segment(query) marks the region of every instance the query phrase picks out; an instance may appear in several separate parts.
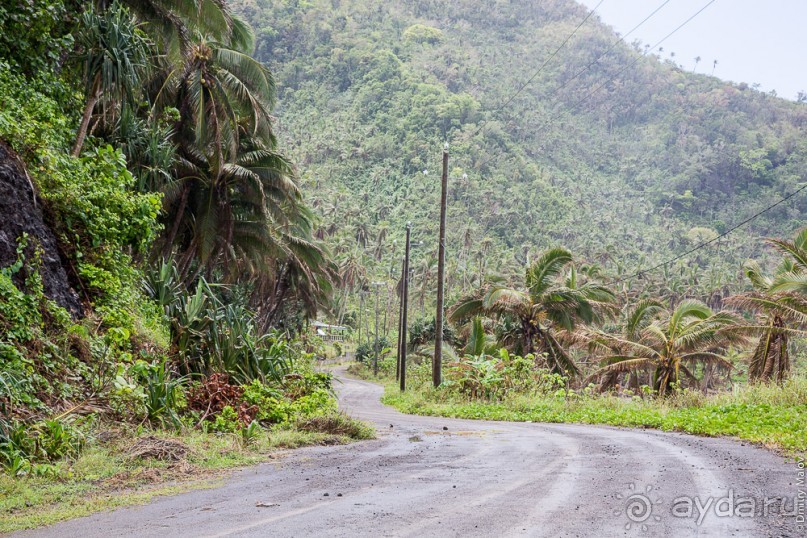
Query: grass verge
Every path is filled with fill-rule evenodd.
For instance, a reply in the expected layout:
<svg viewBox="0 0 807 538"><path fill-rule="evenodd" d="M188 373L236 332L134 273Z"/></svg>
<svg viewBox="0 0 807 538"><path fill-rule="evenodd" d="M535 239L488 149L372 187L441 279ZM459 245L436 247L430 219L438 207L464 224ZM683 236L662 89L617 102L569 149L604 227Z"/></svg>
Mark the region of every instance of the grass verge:
<svg viewBox="0 0 807 538"><path fill-rule="evenodd" d="M262 462L275 457L279 450L305 446L342 444L375 436L372 428L343 414L334 414L300 421L294 427L266 431L248 440L233 434L216 434L192 431L179 435L165 431L143 430L132 433L122 429L97 429L95 442L73 461L63 460L54 465L49 476L13 477L0 473L0 534L32 528L119 507L147 503L156 496L177 494L188 490L216 487L227 474L228 470Z"/></svg>
<svg viewBox="0 0 807 538"><path fill-rule="evenodd" d="M736 387L734 391L708 395L687 390L667 399L629 397L583 391L559 391L549 394L511 394L499 401L471 400L448 387L434 390L429 383L413 380L407 392L401 394L394 380L379 378L385 385L384 403L409 414L488 420L594 424L675 431L705 436L728 436L756 443L796 459L807 459L807 377L792 378L782 386L764 385Z"/></svg>

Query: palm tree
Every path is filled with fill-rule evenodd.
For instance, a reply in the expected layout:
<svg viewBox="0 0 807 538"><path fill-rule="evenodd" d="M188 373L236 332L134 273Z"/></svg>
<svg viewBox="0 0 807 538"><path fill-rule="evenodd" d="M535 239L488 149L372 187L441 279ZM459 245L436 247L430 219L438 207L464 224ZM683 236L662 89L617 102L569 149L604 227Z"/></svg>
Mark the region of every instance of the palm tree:
<svg viewBox="0 0 807 538"><path fill-rule="evenodd" d="M315 317L319 309L328 303L334 288L339 279L337 266L331 261L330 254L323 244L314 239L314 219L310 210L301 206L288 225L282 228L279 235L281 252L273 258L271 270L260 272L252 299L257 312L261 328L265 330L279 325L285 307L291 304L309 318Z"/></svg>
<svg viewBox="0 0 807 538"><path fill-rule="evenodd" d="M641 332L665 309L660 301L649 299L642 299L631 307L626 306L623 310L621 323L622 331L620 338L629 342L638 342L641 337ZM616 385L625 376L625 372L613 371L601 375L601 387L608 387ZM627 345L615 340L610 340L608 344L609 350L615 353L626 355L630 353ZM604 344L600 332L594 332L587 336L590 342L591 351L596 352L598 347ZM639 370L629 372L628 386L635 389L639 387ZM595 373L592 377L596 378L600 375Z"/></svg>
<svg viewBox="0 0 807 538"><path fill-rule="evenodd" d="M572 254L561 247L545 251L526 271L526 289L522 290L500 285L489 285L477 294L460 300L451 310L450 319L456 323L478 314L494 317L504 321L510 319L515 321L521 337L521 350L525 353L544 353L547 366L554 372L571 376L579 375L579 369L562 344L562 333L571 333L579 322L591 323L599 318L601 312L607 310L614 299L613 292L594 282L579 283L576 272L572 270L564 282L558 282L562 272L572 263Z"/></svg>
<svg viewBox="0 0 807 538"><path fill-rule="evenodd" d="M78 36L81 51L85 83L85 105L72 152L72 156L78 156L81 152L93 113L99 102L103 105L106 112L114 109L124 101L132 102L143 73L148 66L151 44L145 35L138 28L127 9L115 4L110 9L101 12L91 9L82 15L82 30Z"/></svg>
<svg viewBox="0 0 807 538"><path fill-rule="evenodd" d="M270 109L276 96L271 72L243 51L252 49L251 35L236 18L226 15L228 28L240 28L228 42L237 44L245 50L232 49L228 44L199 35L187 48L183 63L174 65L164 73L152 110L152 117L171 104L181 112L174 130L178 153L175 175L179 179L166 189L167 211L172 217L163 246L163 254L168 255L176 242L184 253L180 259L180 270L187 278L194 255L200 269L209 271L216 265L233 268L228 261L235 259L235 250L252 253L249 259L257 263L255 246L277 243L271 236L278 233L266 226L284 226L285 214L299 204L300 195L291 164L273 148L277 145L272 131Z"/></svg>
<svg viewBox="0 0 807 538"><path fill-rule="evenodd" d="M277 253L277 231L288 224L290 215L294 215L299 208L300 192L294 179L292 167L284 157L262 146L257 140L245 139L232 162L225 162L216 168L216 161L187 147L176 168L178 180L166 190L166 202L175 214L164 243L163 251L167 256L175 247L182 252L179 264L181 274L187 278L192 260L197 261L199 270L210 272L215 266L221 266L227 274L235 274L239 268L235 259L259 267L264 256Z"/></svg>
<svg viewBox="0 0 807 538"><path fill-rule="evenodd" d="M601 355L601 366L588 380L599 379L602 389L618 384L620 374L644 371L652 374L652 386L661 397L667 394L674 386L687 381L697 386L698 380L695 375L695 367L700 364L714 365L731 370L734 365L723 355L730 345L745 341L745 337L728 329L738 326L740 321L732 314L725 312L714 312L700 301L684 300L668 311L655 301L642 301L627 313L622 333L618 335L597 331L589 335L590 349Z"/></svg>
<svg viewBox="0 0 807 538"><path fill-rule="evenodd" d="M248 41L250 32L246 24L231 13L230 7L225 0L118 0L121 4L125 5L146 28L154 40L159 42L161 51L170 61L175 62L189 49L193 36L198 35L209 36L219 41L233 43L243 43ZM98 0L96 9L103 10L108 9L115 4L107 0Z"/></svg>
<svg viewBox="0 0 807 538"><path fill-rule="evenodd" d="M789 342L790 336L803 336L805 332L797 328L807 325L807 228L797 233L794 241L770 240L767 241L787 256L782 263L773 277L766 276L757 262L750 261L745 264L745 272L755 291L728 298L726 302L731 305L757 312L762 315L761 323L740 327L742 332L759 336L759 341L750 358L749 377L750 381L771 381L782 382L790 370Z"/></svg>
<svg viewBox="0 0 807 538"><path fill-rule="evenodd" d="M226 152L234 153L238 151L240 134L262 139L270 149L276 145L271 125L272 119L270 111L275 99L275 87L273 78L268 69L245 52L231 48L218 42L201 39L192 45L185 64L177 66L168 73L156 98L153 115L167 105L175 106L183 114L177 131L183 141L211 154L211 158L222 161Z"/></svg>

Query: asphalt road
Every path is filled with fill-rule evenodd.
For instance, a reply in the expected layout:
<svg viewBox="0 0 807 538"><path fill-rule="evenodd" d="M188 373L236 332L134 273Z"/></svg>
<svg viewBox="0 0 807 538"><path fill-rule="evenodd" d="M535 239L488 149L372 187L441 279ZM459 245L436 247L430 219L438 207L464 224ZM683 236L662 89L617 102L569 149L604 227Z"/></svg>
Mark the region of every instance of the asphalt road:
<svg viewBox="0 0 807 538"><path fill-rule="evenodd" d="M601 427L459 420L403 415L380 404L381 388L368 382L344 379L340 389L340 405L354 416L377 424L379 439L346 446L305 448L272 462L235 473L223 487L161 498L146 506L115 510L22 534L18 536L95 537L128 536L208 537L405 536L595 536L807 536L796 515L786 515L800 506L797 465L763 449L727 439L709 439L662 432Z"/></svg>

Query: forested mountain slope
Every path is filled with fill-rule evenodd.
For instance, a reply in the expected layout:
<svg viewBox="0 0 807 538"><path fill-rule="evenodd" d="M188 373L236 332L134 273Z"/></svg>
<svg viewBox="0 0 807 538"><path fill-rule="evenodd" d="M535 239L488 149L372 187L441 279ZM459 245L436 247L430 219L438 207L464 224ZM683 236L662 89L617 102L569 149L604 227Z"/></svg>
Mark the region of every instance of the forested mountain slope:
<svg viewBox="0 0 807 538"><path fill-rule="evenodd" d="M400 246L405 221L412 220L415 241L424 241L424 248L415 249L418 287L424 296L433 283L438 216L440 156L444 141L451 143L449 210L449 287L453 297L487 271L516 275L532 253L559 243L614 276L651 266L721 232L794 191L807 179L807 107L679 66L670 51L650 51L641 43L613 45L619 37L593 15L554 57L550 56L589 13L574 1L484 0L387 2L378 0L239 0L236 7L254 24L258 37L257 57L271 66L280 87L277 116L283 143L299 166L308 195L323 220L323 231L335 238L335 250L348 284L361 279L400 268L392 239ZM802 193L707 249L685 259L655 279L678 292L704 295L722 287L742 288L741 264L746 258L765 256L761 236L789 236L803 221L807 193ZM513 94L543 65L538 75L511 101ZM669 20L670 30L684 21Z"/></svg>

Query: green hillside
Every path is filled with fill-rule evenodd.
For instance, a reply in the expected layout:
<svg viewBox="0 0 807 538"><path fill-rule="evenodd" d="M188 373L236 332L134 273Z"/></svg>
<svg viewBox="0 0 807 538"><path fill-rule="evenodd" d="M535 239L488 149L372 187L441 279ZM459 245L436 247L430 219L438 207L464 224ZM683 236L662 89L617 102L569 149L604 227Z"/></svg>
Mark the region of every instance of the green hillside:
<svg viewBox="0 0 807 538"><path fill-rule="evenodd" d="M613 276L625 275L668 259L723 231L795 190L807 177L807 106L678 67L667 51L650 54L642 43L614 45L618 36L594 16L585 23L553 59L549 57L589 12L570 0L548 2L467 0L455 2L307 1L241 0L236 7L257 28L257 58L269 64L279 83L278 126L283 146L300 168L306 193L321 217L349 285L365 267L370 279L400 266L393 241L400 245L405 221L413 221L415 242L423 240L426 248L416 249L416 288L433 288L439 192L440 155L444 140L451 144L449 208L449 297L456 297L462 287L473 287L485 271L520 275L528 257L552 245L563 245ZM791 235L802 223L807 194L803 193L718 242L651 278L673 295L708 295L715 290L741 289L743 260L766 255L761 237ZM537 77L506 106L502 106L545 63Z"/></svg>

